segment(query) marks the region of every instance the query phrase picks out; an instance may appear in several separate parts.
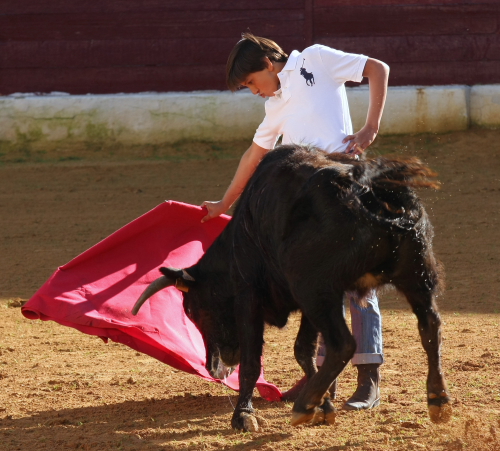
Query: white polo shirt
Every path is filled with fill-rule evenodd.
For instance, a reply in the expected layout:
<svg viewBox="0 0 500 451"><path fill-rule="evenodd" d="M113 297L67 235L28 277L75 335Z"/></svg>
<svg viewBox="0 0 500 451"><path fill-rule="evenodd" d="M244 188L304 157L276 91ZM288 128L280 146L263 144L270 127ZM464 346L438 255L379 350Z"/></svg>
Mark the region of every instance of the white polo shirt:
<svg viewBox="0 0 500 451"><path fill-rule="evenodd" d="M344 82L349 81L360 82L367 58L365 55L350 54L321 45L314 45L307 48L301 53L295 49L290 55L286 64L278 75L281 87L276 93L265 102L266 116L256 131L253 141L262 148L270 149L274 147L279 136L283 135L282 144L310 144L331 152L344 152L347 146L341 142L346 136L352 134L352 126Z"/></svg>

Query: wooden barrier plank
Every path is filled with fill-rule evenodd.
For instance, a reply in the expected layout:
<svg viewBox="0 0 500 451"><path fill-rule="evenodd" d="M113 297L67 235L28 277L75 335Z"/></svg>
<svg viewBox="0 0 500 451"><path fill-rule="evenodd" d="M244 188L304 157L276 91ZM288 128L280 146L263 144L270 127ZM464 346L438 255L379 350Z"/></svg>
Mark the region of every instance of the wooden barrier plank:
<svg viewBox="0 0 500 451"><path fill-rule="evenodd" d="M451 61L465 61L500 60L500 34L490 35L460 35L424 36L358 37L316 37L316 42L351 53L361 53L388 63L397 62L422 62Z"/></svg>
<svg viewBox="0 0 500 451"><path fill-rule="evenodd" d="M135 0L109 0L105 2L97 0L52 0L48 2L33 0L0 0L0 15L7 14L50 14L73 13L90 13L144 11L207 11L248 10L252 9L265 10L304 10L304 1L290 0L213 0L209 2L202 0L143 0L139 3ZM340 6L378 6L441 5L468 5L497 4L499 0L415 0L411 1L397 0L314 0L314 8L336 8Z"/></svg>
<svg viewBox="0 0 500 451"><path fill-rule="evenodd" d="M236 39L222 38L210 38L205 40L197 39L129 40L131 39L116 40L46 41L12 41L5 43L0 43L0 68L25 68L58 67L62 68L79 67L142 66L147 66L224 64L232 47L236 43Z"/></svg>
<svg viewBox="0 0 500 451"><path fill-rule="evenodd" d="M137 12L183 11L216 11L249 10L303 10L303 3L296 0L213 0L209 2L205 0L142 0L139 4L138 0L109 0L105 1L95 0L53 0L49 1L25 0L0 0L0 15L9 14L50 14L73 13Z"/></svg>
<svg viewBox="0 0 500 451"><path fill-rule="evenodd" d="M418 85L439 85L462 84L466 85L500 83L500 61L476 61L472 62L437 62L430 64L426 62L420 63L392 63L389 81L389 86Z"/></svg>
<svg viewBox="0 0 500 451"><path fill-rule="evenodd" d="M186 91L220 89L225 91L225 65L208 65L204 66L144 67L76 68L53 68L5 69L0 72L0 95L6 95L16 92L36 92L47 93L56 91L77 94L131 93L151 91L163 92L174 91Z"/></svg>
<svg viewBox="0 0 500 451"><path fill-rule="evenodd" d="M170 39L134 40L130 39L116 40L43 41L10 41L0 44L0 68L25 68L58 67L62 68L77 67L143 66L168 66L225 64L230 51L238 41L238 37L225 38ZM284 36L279 39L280 45L289 51L300 48L304 45L302 37L293 36Z"/></svg>
<svg viewBox="0 0 500 451"><path fill-rule="evenodd" d="M0 95L6 95L16 92L45 92L60 91L75 94L97 94L121 92L128 93L151 91L165 92L172 91L186 91L216 89L225 90L225 69L223 65L201 66L121 68L20 69L5 69L0 72ZM494 83L500 83L500 61L485 61L481 62L442 62L431 65L427 63L395 63L391 64L390 86L415 85L432 85Z"/></svg>
<svg viewBox="0 0 500 451"><path fill-rule="evenodd" d="M248 11L178 11L153 13L140 11L124 13L31 15L0 16L0 41L15 40L41 40L130 39L156 39L206 37L230 37L237 38L244 30L251 29L254 33L266 36L288 36L293 33L303 35L304 11L291 10L287 11L276 11L279 20L268 11L262 10L250 10Z"/></svg>
<svg viewBox="0 0 500 451"><path fill-rule="evenodd" d="M11 41L0 44L0 68L57 67L100 67L138 65L194 65L225 64L228 55L237 39L229 38L210 38L206 39L135 40L38 41ZM365 54L388 63L397 62L473 61L490 60L500 60L500 35L476 35L472 36L433 36L381 37L376 38L358 37L335 37L319 39L315 42L348 52ZM295 36L279 38L279 42L288 53L294 49L302 50L304 45L303 38Z"/></svg>
<svg viewBox="0 0 500 451"><path fill-rule="evenodd" d="M410 1L396 0L314 0L315 7L319 8L326 7L335 8L342 5L353 6L385 6L389 5L394 6L425 5L459 5L482 4L494 4L498 3L498 0L414 0Z"/></svg>
<svg viewBox="0 0 500 451"><path fill-rule="evenodd" d="M500 10L500 4L489 4L485 5L431 6L380 6L375 7L367 6L360 7L352 6L341 6L334 8L314 8L314 31L315 39L319 36L323 37L340 36L369 36L373 37L382 36L476 34L493 34L497 32Z"/></svg>

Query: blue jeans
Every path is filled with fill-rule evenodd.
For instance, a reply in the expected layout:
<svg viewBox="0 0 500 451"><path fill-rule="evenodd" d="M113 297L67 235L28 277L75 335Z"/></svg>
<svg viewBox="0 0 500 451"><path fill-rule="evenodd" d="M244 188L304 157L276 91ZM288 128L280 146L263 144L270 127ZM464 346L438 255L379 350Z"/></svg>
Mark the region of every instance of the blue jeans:
<svg viewBox="0 0 500 451"><path fill-rule="evenodd" d="M356 351L351 361L352 365L369 364L382 364L384 360L383 355L382 320L379 308L377 295L375 290L371 290L366 296L367 308L360 307L356 301L357 293L352 292L346 293L344 300L344 310L345 308L345 301L349 299L351 318L352 333L356 341L357 346ZM319 366L323 363L325 352L325 347L320 333L319 342L320 345L318 350L317 363Z"/></svg>
<svg viewBox="0 0 500 451"><path fill-rule="evenodd" d="M352 332L357 344L356 351L351 361L352 365L369 364L382 364L384 360L383 355L382 320L379 308L377 294L375 290L371 290L366 296L367 308L360 307L356 301L357 293L346 293L345 299L350 301L351 324Z"/></svg>

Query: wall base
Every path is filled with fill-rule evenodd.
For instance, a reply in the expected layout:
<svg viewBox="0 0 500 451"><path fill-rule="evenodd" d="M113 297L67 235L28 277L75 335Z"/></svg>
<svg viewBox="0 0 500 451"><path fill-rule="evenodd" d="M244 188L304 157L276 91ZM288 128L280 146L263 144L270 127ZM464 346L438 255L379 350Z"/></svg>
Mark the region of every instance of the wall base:
<svg viewBox="0 0 500 451"><path fill-rule="evenodd" d="M264 115L264 100L246 91L235 93L214 91L185 93L156 93L76 96L57 93L46 95L16 94L0 98L0 145L4 150L28 146L34 149L46 146L65 146L75 144L111 144L130 145L171 143L186 140L227 141L242 139L251 140ZM500 85L473 86L396 87L390 88L380 130L380 134L440 133L467 129L470 124L489 127L500 127ZM368 107L368 86L347 89L354 129L358 129L364 124Z"/></svg>

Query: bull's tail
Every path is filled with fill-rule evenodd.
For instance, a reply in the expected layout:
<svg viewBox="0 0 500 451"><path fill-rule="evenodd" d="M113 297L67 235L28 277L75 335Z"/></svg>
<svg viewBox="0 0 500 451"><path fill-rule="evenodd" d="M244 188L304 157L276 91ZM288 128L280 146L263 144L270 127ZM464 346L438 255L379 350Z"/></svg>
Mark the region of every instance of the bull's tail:
<svg viewBox="0 0 500 451"><path fill-rule="evenodd" d="M398 187L419 188L430 188L439 189L440 185L438 181L433 179L438 175L417 158L394 158L381 157L372 159L366 161L366 165L362 174L360 174L360 181L366 181L370 184L385 189L389 189Z"/></svg>
<svg viewBox="0 0 500 451"><path fill-rule="evenodd" d="M437 174L417 158L394 158L381 157L361 161L353 166L351 188L344 192L344 199L352 209L373 222L406 230L413 229L422 216L422 210L418 198L412 189L419 188L439 188L439 183L434 178Z"/></svg>

